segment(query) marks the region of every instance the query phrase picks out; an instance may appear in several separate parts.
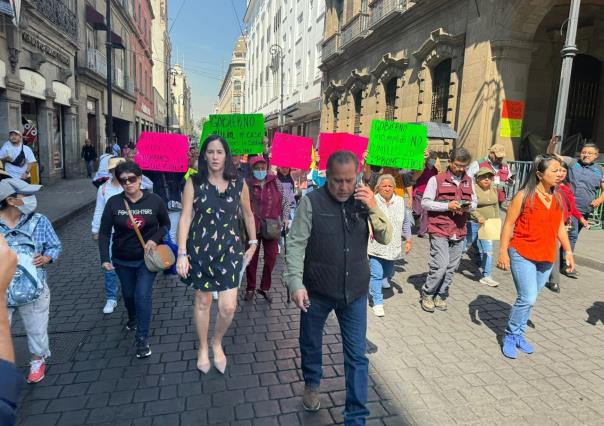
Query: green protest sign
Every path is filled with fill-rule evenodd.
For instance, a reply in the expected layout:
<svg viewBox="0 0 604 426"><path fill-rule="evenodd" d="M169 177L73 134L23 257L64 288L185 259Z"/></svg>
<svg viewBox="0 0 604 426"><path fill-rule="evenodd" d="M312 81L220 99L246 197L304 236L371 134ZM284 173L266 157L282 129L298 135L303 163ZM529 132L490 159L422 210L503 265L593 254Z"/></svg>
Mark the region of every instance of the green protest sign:
<svg viewBox="0 0 604 426"><path fill-rule="evenodd" d="M261 114L217 114L215 115L210 115L208 121L204 123L202 133L200 140L200 145L209 135L216 134L224 138L229 145L232 154L238 155L263 153L264 149L263 140L265 136L264 116Z"/></svg>
<svg viewBox="0 0 604 426"><path fill-rule="evenodd" d="M427 129L424 125L380 120L373 120L370 132L368 150L368 156L366 163L372 165L398 168L412 170L422 170L424 167L424 152L427 147Z"/></svg>

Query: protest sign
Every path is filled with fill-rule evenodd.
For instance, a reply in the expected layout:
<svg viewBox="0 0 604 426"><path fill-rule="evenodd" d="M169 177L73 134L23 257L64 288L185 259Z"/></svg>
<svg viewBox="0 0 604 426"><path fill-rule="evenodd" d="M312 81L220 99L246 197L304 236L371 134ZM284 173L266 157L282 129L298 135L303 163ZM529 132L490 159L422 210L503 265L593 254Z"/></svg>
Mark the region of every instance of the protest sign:
<svg viewBox="0 0 604 426"><path fill-rule="evenodd" d="M427 147L427 130L426 126L420 124L393 122L394 121L373 120L370 132L367 164L411 170L422 170L424 167L424 153Z"/></svg>
<svg viewBox="0 0 604 426"><path fill-rule="evenodd" d="M367 151L368 139L361 136L344 133L321 133L319 139L319 155L320 159L319 164L319 170L326 170L327 166L327 162L330 155L337 151L344 150L353 151L361 163L363 160L363 154Z"/></svg>
<svg viewBox="0 0 604 426"><path fill-rule="evenodd" d="M308 170L312 161L313 138L311 138L287 134L275 133L271 149L271 165L282 167L288 167L297 169Z"/></svg>
<svg viewBox="0 0 604 426"><path fill-rule="evenodd" d="M215 134L224 138L229 145L232 154L236 155L251 154L258 154L264 151L263 140L265 136L264 116L261 114L217 114L215 115L210 115L208 121L204 123L201 137L200 144L210 135Z"/></svg>
<svg viewBox="0 0 604 426"><path fill-rule="evenodd" d="M180 134L149 132L142 132L136 145L137 154L133 160L144 170L167 172L186 172L188 169L188 160L189 142L187 136Z"/></svg>

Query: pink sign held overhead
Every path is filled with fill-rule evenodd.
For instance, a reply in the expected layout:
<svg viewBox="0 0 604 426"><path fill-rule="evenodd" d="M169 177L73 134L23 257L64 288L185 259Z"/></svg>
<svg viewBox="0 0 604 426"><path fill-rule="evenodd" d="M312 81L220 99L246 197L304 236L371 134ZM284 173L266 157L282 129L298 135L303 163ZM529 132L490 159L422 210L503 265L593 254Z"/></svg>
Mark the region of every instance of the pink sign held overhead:
<svg viewBox="0 0 604 426"><path fill-rule="evenodd" d="M144 170L167 172L186 172L188 169L188 160L189 142L186 135L178 134L150 132L142 132L136 145L137 154L133 160Z"/></svg>
<svg viewBox="0 0 604 426"><path fill-rule="evenodd" d="M337 151L344 150L353 151L361 164L363 161L363 154L367 151L369 138L345 133L321 133L319 139L319 154L320 158L319 165L319 170L327 170L327 162L330 155Z"/></svg>
<svg viewBox="0 0 604 426"><path fill-rule="evenodd" d="M312 155L313 139L311 138L287 134L275 133L271 149L271 165L282 167L286 167L305 170L309 170L312 160Z"/></svg>

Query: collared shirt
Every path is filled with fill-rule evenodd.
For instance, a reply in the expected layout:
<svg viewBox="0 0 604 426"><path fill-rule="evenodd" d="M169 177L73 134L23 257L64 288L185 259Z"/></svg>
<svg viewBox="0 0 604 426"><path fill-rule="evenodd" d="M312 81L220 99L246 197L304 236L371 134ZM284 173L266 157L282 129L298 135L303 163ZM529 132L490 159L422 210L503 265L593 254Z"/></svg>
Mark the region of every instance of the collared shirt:
<svg viewBox="0 0 604 426"><path fill-rule="evenodd" d="M604 174L601 166L594 163L587 165L582 164L579 160L569 157L562 157L569 167L568 178L572 186L573 191L577 208L586 217L593 209L590 203L598 196L598 192L604 182Z"/></svg>
<svg viewBox="0 0 604 426"><path fill-rule="evenodd" d="M19 394L20 389L24 381L23 377L17 369L14 363L9 362L5 360L0 359L0 425L13 425L16 421L16 411Z"/></svg>
<svg viewBox="0 0 604 426"><path fill-rule="evenodd" d="M435 200L437 192L437 183L436 176L432 176L429 180L423 195L421 206L428 211L443 212L448 210L448 202L443 202ZM470 211L476 210L477 205L477 200L476 193L472 190L472 199ZM456 175L451 174L454 183L458 186L460 185L462 177L454 176Z"/></svg>
<svg viewBox="0 0 604 426"><path fill-rule="evenodd" d="M412 235L411 226L409 219L409 215L405 215L405 203L403 198L394 193L390 201L386 201L380 194L376 194L375 198L379 209L385 214L393 228L393 233L389 244L384 245L377 242L374 238L370 238L368 249L368 255L388 260L395 260L401 258L402 248L402 236L406 241L410 240Z"/></svg>
<svg viewBox="0 0 604 426"><path fill-rule="evenodd" d="M38 223L34 229L32 237L35 247L36 253L51 257L53 262L57 260L62 250L61 242L56 234L52 225L46 216L36 213L41 216ZM21 226L30 215L22 215L17 225L17 228ZM8 227L4 221L0 217L0 223L2 223Z"/></svg>

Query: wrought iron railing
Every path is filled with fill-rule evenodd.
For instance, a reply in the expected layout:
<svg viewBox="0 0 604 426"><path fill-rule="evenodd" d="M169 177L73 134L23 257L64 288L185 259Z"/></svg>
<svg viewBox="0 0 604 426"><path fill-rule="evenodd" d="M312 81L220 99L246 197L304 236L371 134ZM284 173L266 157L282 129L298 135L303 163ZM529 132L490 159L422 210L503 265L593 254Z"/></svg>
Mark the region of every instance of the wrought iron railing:
<svg viewBox="0 0 604 426"><path fill-rule="evenodd" d="M365 34L368 28L368 15L364 13L359 14L342 29L341 34L341 47L345 46L359 37Z"/></svg>
<svg viewBox="0 0 604 426"><path fill-rule="evenodd" d="M324 61L328 58L337 53L340 47L340 32L333 35L323 43L322 54L322 60Z"/></svg>
<svg viewBox="0 0 604 426"><path fill-rule="evenodd" d="M371 10L369 26L372 26L378 23L393 13L398 12L404 11L407 7L408 0L376 0L371 6Z"/></svg>
<svg viewBox="0 0 604 426"><path fill-rule="evenodd" d="M92 48L87 48L87 67L98 74L104 78L107 78L107 61L105 56L101 52L97 50Z"/></svg>
<svg viewBox="0 0 604 426"><path fill-rule="evenodd" d="M27 0L33 5L36 10L61 30L70 36L74 39L77 39L77 20L76 15L62 0Z"/></svg>

